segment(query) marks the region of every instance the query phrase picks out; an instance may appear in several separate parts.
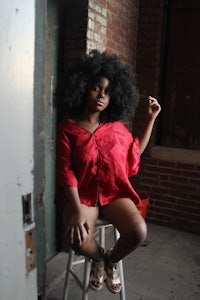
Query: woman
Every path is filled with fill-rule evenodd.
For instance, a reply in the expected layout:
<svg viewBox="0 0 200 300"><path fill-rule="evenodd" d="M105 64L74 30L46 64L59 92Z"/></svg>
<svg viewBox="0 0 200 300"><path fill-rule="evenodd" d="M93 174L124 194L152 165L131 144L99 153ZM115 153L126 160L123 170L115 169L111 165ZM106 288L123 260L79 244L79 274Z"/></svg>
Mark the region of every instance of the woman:
<svg viewBox="0 0 200 300"><path fill-rule="evenodd" d="M93 289L100 290L103 286L105 272L107 274L106 285L109 290L114 293L120 292L121 286L118 266L118 262L140 245L145 238L147 230L145 222L136 206L142 202L130 183L128 178L138 173L141 154L145 149L149 141L155 120L160 111L160 106L155 98L149 96L147 115L141 134L137 137L133 136L121 122L134 116L139 97L134 78L129 66L123 64L117 56L93 50L90 54L82 57L67 76L65 84L66 90L64 101L67 117L60 123L58 131L57 176L59 191L58 205L64 216L67 242L80 254L93 260L90 279L90 284ZM105 253L95 240L93 236L95 224L99 215L114 225L120 233L120 238L112 248Z"/></svg>

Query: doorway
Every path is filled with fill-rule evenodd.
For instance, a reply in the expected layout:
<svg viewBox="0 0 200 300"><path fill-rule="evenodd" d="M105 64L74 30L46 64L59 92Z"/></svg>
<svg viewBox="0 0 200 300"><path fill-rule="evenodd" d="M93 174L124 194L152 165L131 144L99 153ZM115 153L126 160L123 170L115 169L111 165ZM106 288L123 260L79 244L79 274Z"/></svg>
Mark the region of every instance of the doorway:
<svg viewBox="0 0 200 300"><path fill-rule="evenodd" d="M60 67L60 43L64 40L60 38L61 24L60 14L65 1L48 0L45 2L37 0L35 9L36 19L35 46L35 81L34 92L35 96L34 113L34 151L35 155L34 162L34 205L36 228L37 265L38 289L38 295L43 299L45 298L46 280L46 265L49 260L57 254L56 226L55 191L55 167L56 145L57 109L55 94L58 80L58 70Z"/></svg>

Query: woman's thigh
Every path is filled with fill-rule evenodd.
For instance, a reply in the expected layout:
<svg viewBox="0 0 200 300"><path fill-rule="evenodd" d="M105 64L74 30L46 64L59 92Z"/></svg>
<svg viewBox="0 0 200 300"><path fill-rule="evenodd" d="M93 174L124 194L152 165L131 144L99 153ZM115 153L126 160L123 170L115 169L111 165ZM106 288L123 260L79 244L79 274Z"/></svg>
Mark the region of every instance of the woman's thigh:
<svg viewBox="0 0 200 300"><path fill-rule="evenodd" d="M146 224L140 213L132 200L125 198L121 198L114 201L108 205L100 207L100 212L103 218L110 222L117 228L120 233L121 234L125 234L130 231L139 230L146 230Z"/></svg>
<svg viewBox="0 0 200 300"><path fill-rule="evenodd" d="M82 209L84 213L87 218L88 225L90 226L92 233L93 235L95 225L99 215L99 207L90 207L82 204Z"/></svg>

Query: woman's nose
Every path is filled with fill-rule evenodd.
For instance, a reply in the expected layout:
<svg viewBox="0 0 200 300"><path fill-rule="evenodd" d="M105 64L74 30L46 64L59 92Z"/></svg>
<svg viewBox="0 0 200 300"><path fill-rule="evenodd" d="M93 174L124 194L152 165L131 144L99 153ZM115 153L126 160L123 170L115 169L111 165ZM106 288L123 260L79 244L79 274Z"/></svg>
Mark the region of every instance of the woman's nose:
<svg viewBox="0 0 200 300"><path fill-rule="evenodd" d="M99 96L100 98L104 98L105 96L105 92L102 88L99 92Z"/></svg>

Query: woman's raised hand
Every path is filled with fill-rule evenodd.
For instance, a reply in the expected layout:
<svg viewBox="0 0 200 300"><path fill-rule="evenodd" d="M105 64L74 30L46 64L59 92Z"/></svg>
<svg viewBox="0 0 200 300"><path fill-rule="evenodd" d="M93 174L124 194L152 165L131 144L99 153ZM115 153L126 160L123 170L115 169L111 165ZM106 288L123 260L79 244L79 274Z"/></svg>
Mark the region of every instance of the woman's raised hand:
<svg viewBox="0 0 200 300"><path fill-rule="evenodd" d="M149 96L148 99L149 103L147 113L148 117L154 119L157 117L161 110L161 107L156 98Z"/></svg>

